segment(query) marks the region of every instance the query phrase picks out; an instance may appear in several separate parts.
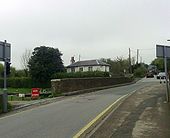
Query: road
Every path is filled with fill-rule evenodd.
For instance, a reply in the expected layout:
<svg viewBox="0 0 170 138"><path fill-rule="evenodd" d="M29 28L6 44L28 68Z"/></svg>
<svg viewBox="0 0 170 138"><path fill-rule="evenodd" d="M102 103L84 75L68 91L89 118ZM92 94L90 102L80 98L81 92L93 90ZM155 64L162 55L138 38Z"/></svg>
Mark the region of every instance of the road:
<svg viewBox="0 0 170 138"><path fill-rule="evenodd" d="M115 101L122 96L126 94L152 84L159 83L159 81L153 78L149 79L144 78L135 84L120 87L112 88L91 93L70 97L60 101L51 104L45 105L12 115L0 118L0 137L3 138L68 138L72 137L82 128L106 108Z"/></svg>

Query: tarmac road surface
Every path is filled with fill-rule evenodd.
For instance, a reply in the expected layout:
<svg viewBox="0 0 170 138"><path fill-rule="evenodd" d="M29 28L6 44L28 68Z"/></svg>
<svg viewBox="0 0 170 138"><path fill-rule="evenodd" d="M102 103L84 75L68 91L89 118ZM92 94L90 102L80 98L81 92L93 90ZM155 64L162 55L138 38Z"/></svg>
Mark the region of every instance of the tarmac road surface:
<svg viewBox="0 0 170 138"><path fill-rule="evenodd" d="M76 133L99 114L111 104L115 101L122 96L149 85L155 84L159 84L159 81L154 78L147 78L149 79L144 78L135 84L119 87L102 90L96 92L75 96L50 104L42 106L21 112L13 115L7 116L0 118L0 137L3 138L68 138L73 137Z"/></svg>

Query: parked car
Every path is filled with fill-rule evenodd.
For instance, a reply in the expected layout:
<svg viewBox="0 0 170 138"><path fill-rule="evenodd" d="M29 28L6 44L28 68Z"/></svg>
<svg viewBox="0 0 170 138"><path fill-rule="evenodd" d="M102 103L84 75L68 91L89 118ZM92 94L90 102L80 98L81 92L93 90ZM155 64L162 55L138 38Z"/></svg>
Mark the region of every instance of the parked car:
<svg viewBox="0 0 170 138"><path fill-rule="evenodd" d="M161 72L157 75L157 79L165 79L166 77L166 76L165 72Z"/></svg>
<svg viewBox="0 0 170 138"><path fill-rule="evenodd" d="M155 75L151 72L147 72L146 77L147 78L153 78L154 76Z"/></svg>

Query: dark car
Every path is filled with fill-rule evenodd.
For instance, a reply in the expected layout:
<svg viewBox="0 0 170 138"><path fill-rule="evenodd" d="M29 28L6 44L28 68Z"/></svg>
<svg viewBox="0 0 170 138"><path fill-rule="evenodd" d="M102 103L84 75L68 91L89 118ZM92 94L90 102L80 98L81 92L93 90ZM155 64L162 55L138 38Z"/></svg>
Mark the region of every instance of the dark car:
<svg viewBox="0 0 170 138"><path fill-rule="evenodd" d="M146 78L153 78L154 77L154 73L150 72L149 71L146 75Z"/></svg>

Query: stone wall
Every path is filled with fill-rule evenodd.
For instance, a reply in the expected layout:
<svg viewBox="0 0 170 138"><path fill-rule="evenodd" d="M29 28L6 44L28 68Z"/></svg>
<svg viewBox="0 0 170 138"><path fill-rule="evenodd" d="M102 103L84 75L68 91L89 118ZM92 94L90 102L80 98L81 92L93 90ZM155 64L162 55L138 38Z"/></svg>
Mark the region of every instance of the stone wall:
<svg viewBox="0 0 170 138"><path fill-rule="evenodd" d="M55 79L51 80L51 85L53 94L62 93L72 92L74 91L86 89L94 88L98 87L111 86L113 85L126 83L134 81L133 80L133 78L119 77L115 78L76 78L60 79Z"/></svg>

